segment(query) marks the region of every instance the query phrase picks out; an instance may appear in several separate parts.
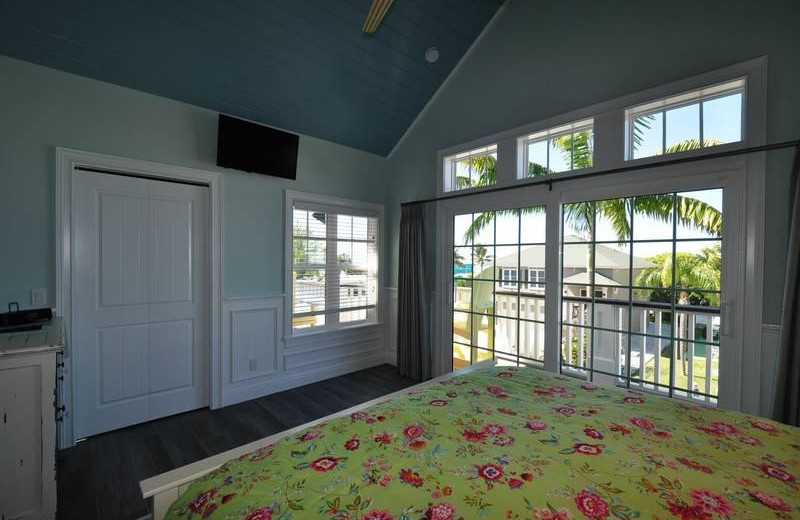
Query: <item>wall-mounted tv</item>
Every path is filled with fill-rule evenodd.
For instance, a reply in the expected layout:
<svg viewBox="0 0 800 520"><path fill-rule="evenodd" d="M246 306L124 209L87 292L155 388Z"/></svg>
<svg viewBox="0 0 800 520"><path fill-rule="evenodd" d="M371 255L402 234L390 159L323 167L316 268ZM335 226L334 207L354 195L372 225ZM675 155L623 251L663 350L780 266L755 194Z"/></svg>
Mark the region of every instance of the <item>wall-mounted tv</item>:
<svg viewBox="0 0 800 520"><path fill-rule="evenodd" d="M219 116L218 133L217 166L275 176L295 180L296 174L299 136L247 121L220 114Z"/></svg>

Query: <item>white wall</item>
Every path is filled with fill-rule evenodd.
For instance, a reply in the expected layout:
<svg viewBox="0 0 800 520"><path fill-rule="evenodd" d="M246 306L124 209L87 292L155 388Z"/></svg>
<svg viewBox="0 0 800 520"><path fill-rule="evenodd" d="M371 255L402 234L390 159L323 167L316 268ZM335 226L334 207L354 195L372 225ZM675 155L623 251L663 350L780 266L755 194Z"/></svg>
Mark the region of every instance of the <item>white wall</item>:
<svg viewBox="0 0 800 520"><path fill-rule="evenodd" d="M285 293L283 266L283 190L287 188L378 203L384 202L385 158L315 138L300 136L297 181L216 168L217 113L160 97L0 56L0 256L0 310L11 300L19 301L22 308L29 306L32 288L48 288L49 302L54 302L55 279L54 234L55 147L63 147L224 173L224 296L265 296Z"/></svg>
<svg viewBox="0 0 800 520"><path fill-rule="evenodd" d="M257 298L228 298L223 303L222 357L223 389L223 406L384 363L389 360L383 324L320 334L311 334L297 338L289 338L285 329L284 310L284 297L278 296Z"/></svg>
<svg viewBox="0 0 800 520"><path fill-rule="evenodd" d="M47 288L49 306L55 303L55 147L63 147L223 173L223 325L222 359L223 405L383 363L388 360L382 325L351 332L311 337L287 344L284 317L285 272L284 249L284 189L290 189L380 203L385 197L385 158L315 138L300 136L297 181L216 168L217 112L0 56L0 311L12 299L29 308L31 288Z"/></svg>

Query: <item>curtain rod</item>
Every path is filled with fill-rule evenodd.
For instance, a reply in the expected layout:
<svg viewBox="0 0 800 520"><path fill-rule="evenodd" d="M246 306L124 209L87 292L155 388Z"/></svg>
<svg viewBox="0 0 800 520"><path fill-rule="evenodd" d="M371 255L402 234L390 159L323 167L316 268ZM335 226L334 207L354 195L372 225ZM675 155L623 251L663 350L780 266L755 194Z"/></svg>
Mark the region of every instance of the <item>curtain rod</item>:
<svg viewBox="0 0 800 520"><path fill-rule="evenodd" d="M708 154L677 158L628 166L619 167L548 179L543 179L474 191L456 193L421 200L402 202L401 206L429 203L481 194L498 192L530 186L547 185L552 191L552 185L557 183L644 169L688 163L697 161L713 159L795 147L796 157L800 156L800 139L712 153Z"/></svg>

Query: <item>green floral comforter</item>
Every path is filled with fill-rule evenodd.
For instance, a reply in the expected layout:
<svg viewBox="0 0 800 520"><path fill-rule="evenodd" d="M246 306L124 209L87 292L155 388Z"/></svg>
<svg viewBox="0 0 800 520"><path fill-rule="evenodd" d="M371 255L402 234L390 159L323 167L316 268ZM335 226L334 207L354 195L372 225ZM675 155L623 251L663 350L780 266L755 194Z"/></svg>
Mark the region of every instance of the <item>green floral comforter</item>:
<svg viewBox="0 0 800 520"><path fill-rule="evenodd" d="M679 519L686 520L800 518L800 429L738 413L721 411L633 391L598 386L533 369L495 367L454 378L363 411L312 428L233 461L194 483L169 511L168 519L284 520L314 518L342 520L555 519Z"/></svg>

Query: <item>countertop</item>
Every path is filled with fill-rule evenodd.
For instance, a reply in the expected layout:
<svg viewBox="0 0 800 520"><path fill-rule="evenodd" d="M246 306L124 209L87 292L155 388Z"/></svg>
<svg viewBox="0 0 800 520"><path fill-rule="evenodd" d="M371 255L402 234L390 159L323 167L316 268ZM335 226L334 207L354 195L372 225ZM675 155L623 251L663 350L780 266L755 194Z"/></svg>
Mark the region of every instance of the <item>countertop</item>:
<svg viewBox="0 0 800 520"><path fill-rule="evenodd" d="M48 322L44 323L42 328L38 330L4 333L0 333L0 356L36 353L51 351L62 351L64 344L64 327L62 317L55 317Z"/></svg>

